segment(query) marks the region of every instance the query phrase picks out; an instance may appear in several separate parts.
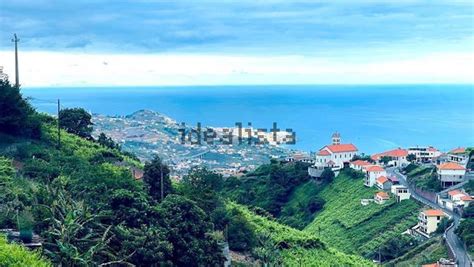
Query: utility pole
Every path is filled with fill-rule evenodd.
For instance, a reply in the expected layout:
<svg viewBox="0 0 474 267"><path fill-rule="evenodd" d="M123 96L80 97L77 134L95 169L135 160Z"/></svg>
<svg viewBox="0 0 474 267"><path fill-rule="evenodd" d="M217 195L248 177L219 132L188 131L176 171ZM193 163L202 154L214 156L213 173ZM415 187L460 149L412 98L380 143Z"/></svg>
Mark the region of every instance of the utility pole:
<svg viewBox="0 0 474 267"><path fill-rule="evenodd" d="M18 89L19 85L19 75L18 58L18 42L20 41L17 37L16 33L15 32L14 37L11 41L15 43L15 85Z"/></svg>
<svg viewBox="0 0 474 267"><path fill-rule="evenodd" d="M62 148L61 147L61 139L60 122L60 99L58 99L57 102L57 122L58 138L58 149Z"/></svg>

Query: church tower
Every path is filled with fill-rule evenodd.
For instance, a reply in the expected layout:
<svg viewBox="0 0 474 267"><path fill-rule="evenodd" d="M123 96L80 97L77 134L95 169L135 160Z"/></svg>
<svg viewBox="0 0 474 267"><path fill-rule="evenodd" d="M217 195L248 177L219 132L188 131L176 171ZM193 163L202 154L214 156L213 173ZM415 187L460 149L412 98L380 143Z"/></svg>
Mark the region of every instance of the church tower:
<svg viewBox="0 0 474 267"><path fill-rule="evenodd" d="M332 136L332 144L335 145L339 145L341 142L341 138L339 133L337 132L335 132Z"/></svg>

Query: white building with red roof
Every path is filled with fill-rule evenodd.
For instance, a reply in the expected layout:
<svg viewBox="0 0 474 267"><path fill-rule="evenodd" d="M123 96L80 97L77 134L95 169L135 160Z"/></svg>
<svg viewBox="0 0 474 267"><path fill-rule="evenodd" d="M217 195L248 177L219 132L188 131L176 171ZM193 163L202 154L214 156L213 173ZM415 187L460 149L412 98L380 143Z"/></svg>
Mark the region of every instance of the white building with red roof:
<svg viewBox="0 0 474 267"><path fill-rule="evenodd" d="M386 178L387 174L384 168L378 165L367 165L369 166L365 166L363 170L364 171L366 175L364 183L365 186L370 187L374 186L375 185L378 178L384 176L385 176Z"/></svg>
<svg viewBox="0 0 474 267"><path fill-rule="evenodd" d="M381 176L376 179L376 185L379 189L386 190L390 190L391 186L392 186L392 182L385 176Z"/></svg>
<svg viewBox="0 0 474 267"><path fill-rule="evenodd" d="M377 192L374 196L374 201L378 204L383 204L388 200L390 199L389 195L385 192L383 191L379 191L381 192Z"/></svg>
<svg viewBox="0 0 474 267"><path fill-rule="evenodd" d="M467 193L460 189L456 189L447 192L445 191L439 193L438 196L438 203L448 209L453 210L458 207L464 208L469 206L469 205L474 199L468 194Z"/></svg>
<svg viewBox="0 0 474 267"><path fill-rule="evenodd" d="M352 144L341 144L341 139L340 134L336 132L332 136L332 145L327 145L320 149L316 155L315 165L318 167L331 167L335 169L340 169L345 165L343 164L351 161L353 157L357 154L358 150L356 146Z"/></svg>
<svg viewBox="0 0 474 267"><path fill-rule="evenodd" d="M431 162L435 161L436 158L442 155L442 152L435 148L431 146L425 147L427 146L413 146L415 147L411 147L407 148L408 154L412 154L415 155L417 163L418 162Z"/></svg>
<svg viewBox="0 0 474 267"><path fill-rule="evenodd" d="M351 162L350 163L350 167L356 170L363 171L363 168L366 166L371 165L373 164L369 162L364 160L356 160Z"/></svg>
<svg viewBox="0 0 474 267"><path fill-rule="evenodd" d="M396 148L398 149L395 149L376 154L372 155L371 158L375 161L379 163L383 157L387 157L391 159L387 162L387 165L396 166L403 166L401 167L408 165L409 161L405 158L408 156L408 150L400 148Z"/></svg>
<svg viewBox="0 0 474 267"><path fill-rule="evenodd" d="M419 228L422 232L428 236L437 230L438 225L443 217L447 217L446 216L442 210L436 209L429 209L421 212L420 211L419 218L419 222L418 224Z"/></svg>
<svg viewBox="0 0 474 267"><path fill-rule="evenodd" d="M459 147L454 149L453 149L447 153L448 159L450 161L459 163L466 166L469 156L465 148L461 147Z"/></svg>
<svg viewBox="0 0 474 267"><path fill-rule="evenodd" d="M445 188L455 185L464 181L465 174L467 169L463 166L457 163L453 162L447 162L441 164L437 166L437 170L438 178L441 182L441 183L444 189Z"/></svg>

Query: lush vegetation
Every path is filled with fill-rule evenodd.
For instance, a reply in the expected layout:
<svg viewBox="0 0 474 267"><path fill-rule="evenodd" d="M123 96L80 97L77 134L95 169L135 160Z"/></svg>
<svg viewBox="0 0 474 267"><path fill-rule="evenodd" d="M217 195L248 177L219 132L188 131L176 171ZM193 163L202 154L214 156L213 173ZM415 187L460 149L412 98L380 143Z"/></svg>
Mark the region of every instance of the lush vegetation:
<svg viewBox="0 0 474 267"><path fill-rule="evenodd" d="M68 117L69 126L63 125L71 133L61 130L61 146L58 146L57 120L49 116L37 114L21 97L18 88L13 88L7 83L2 83L0 89L2 116L0 147L0 182L0 228L12 228L28 234L33 230L44 239L43 253L54 265L73 266L92 266L104 264L147 266L159 264L182 266L206 266L221 265L223 261L221 242L223 237L215 233L219 226L214 224L209 210L204 209L208 205L187 192L193 192L191 183L183 182L188 191L170 188L168 172L164 173L166 196L163 200L158 192L157 180L161 182L160 161L156 160L146 165L145 173L146 181L138 181L132 177L131 168L143 168L142 164L113 146L90 140L88 123L74 123L75 116ZM73 125L81 125L78 131L72 129ZM22 266L36 266L36 264L25 264ZM199 175L207 173L200 171Z"/></svg>
<svg viewBox="0 0 474 267"><path fill-rule="evenodd" d="M408 182L423 190L437 192L442 190L442 186L437 177L436 169L431 166L419 166L413 163L411 163L405 167L403 171L407 174Z"/></svg>
<svg viewBox="0 0 474 267"><path fill-rule="evenodd" d="M249 223L254 230L259 246L254 253L256 258L268 263L272 266L276 265L291 266L372 266L373 264L369 261L356 256L350 256L328 247L314 235L283 225L272 219L264 216L257 215L244 206L231 202L227 204L229 210L237 210Z"/></svg>
<svg viewBox="0 0 474 267"><path fill-rule="evenodd" d="M325 204L325 200L317 195L324 187L325 184L317 183L316 181L310 180L295 189L291 195L288 202L283 207L279 220L283 223L298 229L302 229L311 222L313 221L314 217L318 211L322 210Z"/></svg>
<svg viewBox="0 0 474 267"><path fill-rule="evenodd" d="M331 170L326 170L321 180L313 181L307 175L307 163L282 164L274 161L241 178L230 178L224 181L222 177L204 168L195 168L178 183L171 183L168 167L158 157L144 165L132 155L120 151L120 147L103 134L95 141L91 135L90 115L82 109L65 109L59 116L60 133L57 128L58 119L36 113L20 94L19 90L6 83L0 83L0 136L0 227L17 229L23 234L38 233L44 240L41 256L35 252L29 252L16 245L8 245L0 240L0 248L6 248L7 254L0 253L0 264L12 262L11 255L28 254L18 265L37 266L59 265L64 266L127 265L144 266L162 265L171 266L217 266L223 264L222 243L227 240L231 249L252 255L262 263L273 265L299 266L370 266L371 262L358 256L344 254L353 252L373 259L375 248L385 247L384 260L389 260L388 251L397 250L396 256L403 254L410 240L398 239L399 233L415 222L417 206L412 200L396 204L392 199L384 205L360 206L360 198L372 198L375 190L363 187L360 173L347 170L335 178ZM144 168L144 178L138 181L132 175L132 170ZM303 232L287 225L302 228L311 223ZM327 246L328 242L346 253ZM240 203L226 202L224 196Z"/></svg>
<svg viewBox="0 0 474 267"><path fill-rule="evenodd" d="M43 257L37 252L32 252L20 245L14 244L8 244L4 236L0 236L0 266L26 266L45 267L49 267L53 265L47 260Z"/></svg>
<svg viewBox="0 0 474 267"><path fill-rule="evenodd" d="M226 180L222 191L224 196L245 205L261 208L273 216L294 227L301 228L311 221L315 213L323 207L324 202L314 194L314 188L321 188L330 183L334 176L331 170L326 172L324 178L316 183L310 179L307 173L308 164L299 162L283 164L274 161L270 164L261 166L254 171L241 178L232 177Z"/></svg>
<svg viewBox="0 0 474 267"><path fill-rule="evenodd" d="M438 237L434 237L425 242L418 245L407 253L402 256L391 261L387 262L386 266L397 266L402 267L419 266L423 264L427 264L436 262L441 258L447 259L449 257L446 245L443 243L443 239L439 236Z"/></svg>
<svg viewBox="0 0 474 267"><path fill-rule="evenodd" d="M474 218L468 218L462 220L459 226L455 231L455 232L465 243L467 247L470 254L474 254L474 231L473 233L474 225Z"/></svg>
<svg viewBox="0 0 474 267"><path fill-rule="evenodd" d="M85 138L90 139L93 130L92 125L92 116L86 111L82 108L68 108L60 110L59 115L59 121L60 127L64 129L68 132L79 136Z"/></svg>
<svg viewBox="0 0 474 267"><path fill-rule="evenodd" d="M469 195L474 195L474 180L470 180L464 187L464 188Z"/></svg>
<svg viewBox="0 0 474 267"><path fill-rule="evenodd" d="M389 244L394 239L399 238L401 233L410 227L416 224L418 211L420 207L417 203L411 200L405 200L397 204L393 198L382 205L372 203L366 206L361 206L360 199L372 199L377 189L364 187L362 179L354 179L342 172L333 182L325 187L319 194L326 203L323 210L317 214L313 222L306 227L305 231L316 235L333 246L347 253L359 254L371 258L379 258L373 253L381 246L395 246L398 244Z"/></svg>
<svg viewBox="0 0 474 267"><path fill-rule="evenodd" d="M4 133L19 136L35 138L39 138L41 134L40 129L41 128L40 123L39 116L25 99L20 95L20 88L10 85L8 81L0 80L0 133Z"/></svg>

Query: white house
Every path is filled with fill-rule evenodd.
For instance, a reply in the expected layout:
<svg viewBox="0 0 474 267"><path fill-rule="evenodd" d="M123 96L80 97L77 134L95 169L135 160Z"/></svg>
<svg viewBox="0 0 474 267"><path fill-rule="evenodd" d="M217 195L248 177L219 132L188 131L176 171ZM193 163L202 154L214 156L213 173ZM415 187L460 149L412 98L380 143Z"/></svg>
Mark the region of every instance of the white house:
<svg viewBox="0 0 474 267"><path fill-rule="evenodd" d="M468 154L466 151L466 149L462 147L458 147L448 152L447 154L449 161L456 162L463 165L466 165L468 160L469 155Z"/></svg>
<svg viewBox="0 0 474 267"><path fill-rule="evenodd" d="M446 188L459 183L463 181L466 171L465 167L464 167L457 163L453 162L447 162L441 164L437 166L438 179L440 180L443 187L444 188Z"/></svg>
<svg viewBox="0 0 474 267"><path fill-rule="evenodd" d="M402 185L392 185L391 189L391 193L396 196L397 202L399 202L403 200L410 199L411 195L408 188Z"/></svg>
<svg viewBox="0 0 474 267"><path fill-rule="evenodd" d="M379 163L383 156L384 157L388 157L391 159L387 164L387 165L398 166L404 166L408 165L409 162L406 158L408 154L408 151L404 149L400 148L392 150L388 151L387 151L377 154L372 155L371 158L375 161Z"/></svg>
<svg viewBox="0 0 474 267"><path fill-rule="evenodd" d="M381 176L376 179L376 185L379 189L386 190L390 190L390 189L392 185L391 181L385 176Z"/></svg>
<svg viewBox="0 0 474 267"><path fill-rule="evenodd" d="M442 154L439 150L431 146L427 147L423 147L417 146L416 147L412 147L408 148L408 154L412 154L415 155L417 163L418 162L432 162L438 157Z"/></svg>
<svg viewBox="0 0 474 267"><path fill-rule="evenodd" d="M457 190L452 190L448 192L446 193L448 194L438 194L438 198L437 200L439 204L445 207L450 210L454 210L454 208L459 207L468 207L470 203L474 200L471 196L464 192L456 189Z"/></svg>
<svg viewBox="0 0 474 267"><path fill-rule="evenodd" d="M320 149L316 155L315 166L318 167L330 167L334 169L341 169L346 162L350 162L351 160L356 154L358 150L353 144L341 144L340 134L336 132L332 136L332 145L327 145Z"/></svg>
<svg viewBox="0 0 474 267"><path fill-rule="evenodd" d="M363 168L366 166L371 165L373 164L369 162L364 160L355 160L350 163L350 167L356 170L363 171Z"/></svg>
<svg viewBox="0 0 474 267"><path fill-rule="evenodd" d="M425 234L429 236L429 235L437 230L438 225L442 218L446 216L442 210L428 209L430 210L425 210L419 213L419 229Z"/></svg>
<svg viewBox="0 0 474 267"><path fill-rule="evenodd" d="M380 166L376 165L369 165L365 167L364 168L364 172L366 173L366 177L364 183L365 186L372 187L376 182L377 178L378 178L382 176L387 176L385 169Z"/></svg>
<svg viewBox="0 0 474 267"><path fill-rule="evenodd" d="M386 192L382 191L378 192L377 192L374 197L374 201L378 204L384 204L386 200L387 201L390 197L389 196Z"/></svg>
<svg viewBox="0 0 474 267"><path fill-rule="evenodd" d="M314 163L314 161L309 154L301 152L294 152L294 153L285 158L284 159L285 162L301 162L310 163Z"/></svg>

